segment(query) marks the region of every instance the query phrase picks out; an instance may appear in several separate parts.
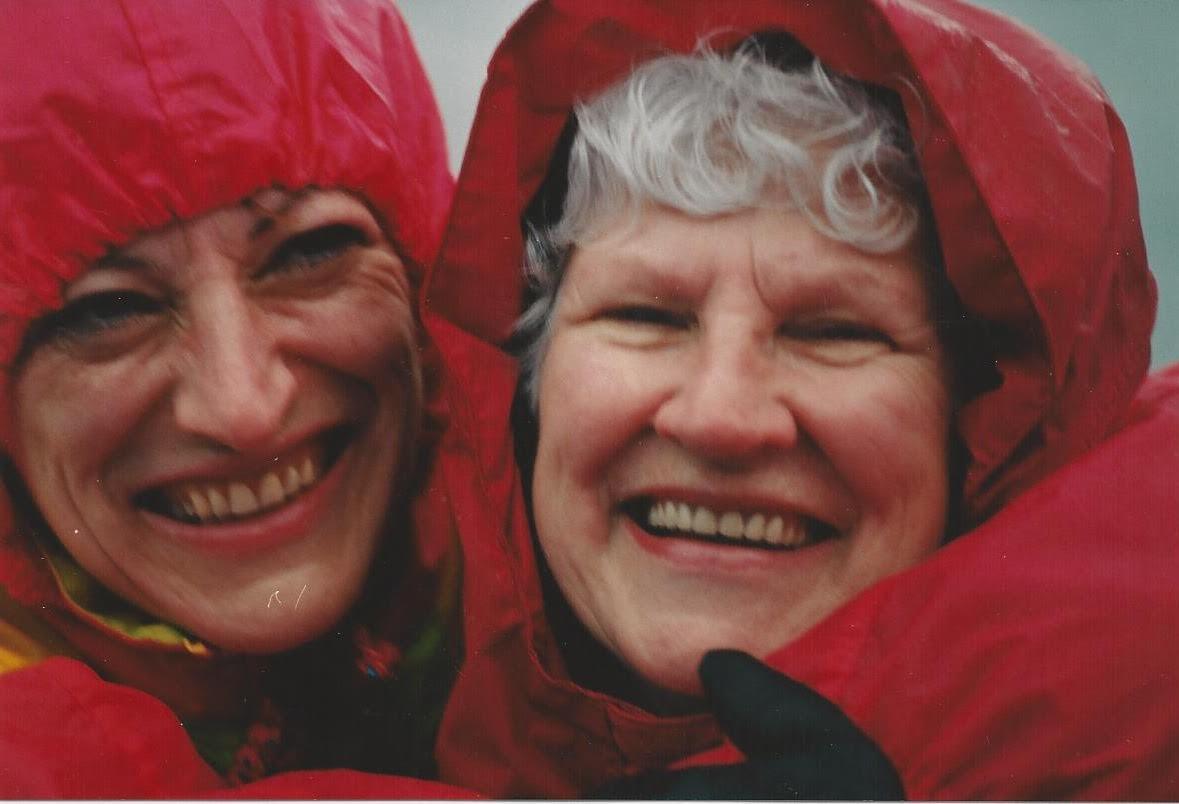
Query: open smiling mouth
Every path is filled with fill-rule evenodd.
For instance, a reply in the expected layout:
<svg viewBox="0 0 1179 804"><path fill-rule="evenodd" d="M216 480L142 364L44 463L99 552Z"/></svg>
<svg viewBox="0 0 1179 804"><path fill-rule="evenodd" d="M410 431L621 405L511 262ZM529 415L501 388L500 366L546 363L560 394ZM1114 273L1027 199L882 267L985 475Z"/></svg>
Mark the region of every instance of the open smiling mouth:
<svg viewBox="0 0 1179 804"><path fill-rule="evenodd" d="M643 530L656 537L687 539L725 545L779 551L797 549L839 537L839 531L828 523L799 514L786 515L753 511L719 510L670 499L647 497L640 497L627 501L621 508Z"/></svg>
<svg viewBox="0 0 1179 804"><path fill-rule="evenodd" d="M284 454L273 458L273 467L232 478L189 480L148 489L135 495L132 501L133 505L158 515L193 525L219 524L247 519L266 513L298 498L315 486L330 469L354 440L352 427L343 426L334 428Z"/></svg>

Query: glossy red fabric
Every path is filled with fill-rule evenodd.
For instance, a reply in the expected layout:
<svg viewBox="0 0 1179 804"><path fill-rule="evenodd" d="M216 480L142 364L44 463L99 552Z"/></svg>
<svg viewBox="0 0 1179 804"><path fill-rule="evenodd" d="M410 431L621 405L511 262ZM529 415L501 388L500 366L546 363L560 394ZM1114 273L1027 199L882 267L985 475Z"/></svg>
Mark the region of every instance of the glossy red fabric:
<svg viewBox="0 0 1179 804"><path fill-rule="evenodd" d="M108 248L149 229L216 209L271 185L337 187L359 191L381 215L406 263L419 279L435 253L452 192L439 113L413 44L394 6L384 0L268 2L264 0L92 0L0 1L0 265L0 362L9 367L31 319L61 305L61 288ZM0 627L0 671L56 653L83 657L105 677L133 686L112 685L74 660L50 659L0 676L0 796L101 798L191 796L222 784L194 751L173 711L135 686L156 691L184 718L198 718L233 698L242 669L229 658L192 655L195 651L112 632L63 597L41 558L15 526L6 493L0 496ZM350 788L346 776L303 776L265 788L268 794L288 796L435 796L442 788L363 779ZM449 546L449 515L440 496L417 512L429 521L419 529L421 561L434 566ZM0 449L10 442L12 419L8 409L10 370L0 380ZM13 653L13 645L38 649Z"/></svg>
<svg viewBox="0 0 1179 804"><path fill-rule="evenodd" d="M1122 125L1096 80L1079 63L1022 26L955 0L753 0L737 3L688 0L542 0L525 12L492 59L439 261L429 281L426 319L455 378L449 398L453 425L442 455L466 552L466 664L444 722L438 754L445 779L497 795L568 795L622 774L662 765L720 740L707 718L665 720L571 683L546 620L507 424L515 367L498 347L520 310L520 213L541 179L572 102L617 80L635 63L660 52L689 50L705 35L719 48L765 28L788 30L838 71L893 89L900 95L917 140L950 280L968 310L993 330L1001 386L967 403L955 423L971 455L965 490L966 511L982 524L921 565L875 586L771 659L773 665L818 688L848 712L895 760L910 795L919 798L1173 798L1179 795L1179 698L1171 694L1179 607L1173 547L1179 513L1171 479L1179 462L1179 393L1174 370L1143 388L1156 300L1140 230L1131 154Z"/></svg>
<svg viewBox="0 0 1179 804"><path fill-rule="evenodd" d="M74 660L54 658L32 667L6 674L0 681L5 724L0 730L0 792L8 798L105 798L177 796L224 787L224 783L198 756L176 717L160 701L131 687L103 682L88 666Z"/></svg>
<svg viewBox="0 0 1179 804"><path fill-rule="evenodd" d="M339 770L289 772L231 789L197 756L179 720L159 700L128 686L104 682L88 666L72 660L57 658L5 676L0 688L0 699L9 722L0 732L0 797L87 799L118 798L202 798L259 799L278 798L449 799L473 797L469 792L436 782ZM56 725L56 735L45 728L46 722Z"/></svg>

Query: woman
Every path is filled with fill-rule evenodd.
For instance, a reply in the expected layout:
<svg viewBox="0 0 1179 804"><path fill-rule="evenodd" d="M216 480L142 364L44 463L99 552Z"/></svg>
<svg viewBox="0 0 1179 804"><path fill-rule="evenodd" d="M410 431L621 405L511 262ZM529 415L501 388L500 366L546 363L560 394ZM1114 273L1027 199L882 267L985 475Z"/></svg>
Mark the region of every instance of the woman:
<svg viewBox="0 0 1179 804"><path fill-rule="evenodd" d="M701 669L710 706L747 761L738 774L697 770L623 792L814 797L848 788L807 786L794 774L830 761L828 776L852 775L845 752L825 757L817 740L763 715L810 707L819 730L870 763L881 786L853 794L926 798L1173 797L1179 717L1168 683L1176 609L1171 542L1177 502L1166 487L1177 430L1174 372L1143 385L1154 306L1125 135L1095 82L1027 30L960 3L539 3L518 22L493 60L439 263L430 282L428 327L450 318L470 334L445 342L444 357L455 372L454 425L479 441L480 453L447 457L470 572L465 580L467 663L445 715L438 754L444 778L498 795L565 795L674 762L721 763L742 757L723 741L694 672L708 648L741 648L822 694L844 714L721 656ZM722 54L757 32L769 59L736 96L781 82L783 72L811 77L791 103L756 106L737 143L692 117L741 80L662 68L703 39ZM495 350L520 312L522 245L517 212L531 236L528 263L542 279L525 322L524 387L535 389L538 435L523 447L523 484L507 467L511 447L494 434L508 417L514 378L509 358ZM821 121L826 85L853 111ZM461 386L478 390L479 408L457 394ZM483 480L461 489L459 467ZM693 172L701 153L717 170ZM842 158L854 169L822 172Z"/></svg>
<svg viewBox="0 0 1179 804"><path fill-rule="evenodd" d="M753 41L730 59L714 54L653 59L599 97L580 106L568 162L568 187L559 221L529 220L529 267L540 287L521 328L526 344L522 381L540 425L531 493L539 543L563 595L598 640L659 690L692 693L703 650L719 644L763 653L789 641L871 582L911 565L937 547L947 526L952 362L937 320L956 321L935 299L933 249L921 243L918 180L903 128L855 86L832 78L819 66L779 70Z"/></svg>
<svg viewBox="0 0 1179 804"><path fill-rule="evenodd" d="M0 543L0 788L10 795L127 796L188 795L294 768L348 767L419 774L429 772L432 733L451 674L456 571L445 507L422 460L432 439L413 290L434 250L451 191L435 103L405 27L386 2L204 5L150 2L8 4L3 36L3 225L6 490L10 498ZM437 794L437 788L390 785L381 794ZM265 787L272 794L328 794L328 789Z"/></svg>

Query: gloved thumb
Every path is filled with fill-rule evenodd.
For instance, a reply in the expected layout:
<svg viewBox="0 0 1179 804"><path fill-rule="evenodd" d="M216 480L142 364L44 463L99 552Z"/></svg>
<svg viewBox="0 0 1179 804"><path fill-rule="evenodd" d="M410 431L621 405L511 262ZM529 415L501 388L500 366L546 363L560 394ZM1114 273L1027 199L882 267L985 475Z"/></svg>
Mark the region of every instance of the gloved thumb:
<svg viewBox="0 0 1179 804"><path fill-rule="evenodd" d="M835 705L809 688L775 671L746 653L734 650L717 650L706 653L699 667L699 673L713 712L725 733L742 752L751 757L780 755L792 751L834 748L850 735L862 736L858 728Z"/></svg>

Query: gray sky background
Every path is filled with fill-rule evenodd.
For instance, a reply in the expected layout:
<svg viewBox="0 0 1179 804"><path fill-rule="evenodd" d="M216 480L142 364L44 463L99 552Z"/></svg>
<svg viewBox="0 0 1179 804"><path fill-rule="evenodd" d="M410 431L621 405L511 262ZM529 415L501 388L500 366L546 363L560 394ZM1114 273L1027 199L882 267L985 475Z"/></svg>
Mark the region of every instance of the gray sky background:
<svg viewBox="0 0 1179 804"><path fill-rule="evenodd" d="M1086 62L1106 87L1129 131L1138 176L1141 210L1150 262L1159 284L1159 313L1154 338L1154 366L1179 362L1179 226L1174 225L1179 196L1179 0L974 0L975 3L1021 19ZM396 0L411 29L434 86L446 125L451 163L457 173L489 57L508 27L528 4L528 0Z"/></svg>

